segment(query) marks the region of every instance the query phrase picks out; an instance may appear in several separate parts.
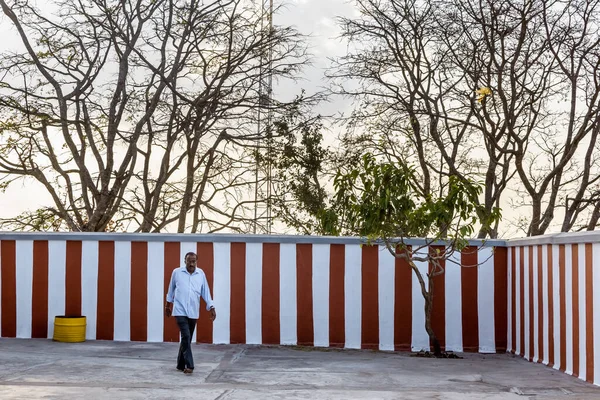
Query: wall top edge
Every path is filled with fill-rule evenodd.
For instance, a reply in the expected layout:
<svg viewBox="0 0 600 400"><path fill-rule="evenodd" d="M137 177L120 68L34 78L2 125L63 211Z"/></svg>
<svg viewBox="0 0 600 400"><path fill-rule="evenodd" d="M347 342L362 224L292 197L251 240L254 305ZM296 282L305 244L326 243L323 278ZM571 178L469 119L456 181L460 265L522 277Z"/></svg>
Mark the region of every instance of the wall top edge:
<svg viewBox="0 0 600 400"><path fill-rule="evenodd" d="M358 237L307 236L303 235L273 235L229 234L220 233L214 234L179 234L135 233L106 233L84 232L55 232L50 233L40 232L36 233L24 232L0 232L0 240L49 240L100 241L131 241L154 242L220 242L229 243L234 242L257 243L277 243L322 244L366 244L366 239ZM471 239L468 244L472 246L491 246L506 247L506 240L489 240ZM428 241L418 238L404 240L406 244L413 246L425 245ZM436 245L444 245L443 240L431 244Z"/></svg>
<svg viewBox="0 0 600 400"><path fill-rule="evenodd" d="M600 243L600 231L588 231L584 232L574 232L549 234L531 237L512 239L506 241L507 247L513 247L535 245L558 244L568 244L591 243Z"/></svg>

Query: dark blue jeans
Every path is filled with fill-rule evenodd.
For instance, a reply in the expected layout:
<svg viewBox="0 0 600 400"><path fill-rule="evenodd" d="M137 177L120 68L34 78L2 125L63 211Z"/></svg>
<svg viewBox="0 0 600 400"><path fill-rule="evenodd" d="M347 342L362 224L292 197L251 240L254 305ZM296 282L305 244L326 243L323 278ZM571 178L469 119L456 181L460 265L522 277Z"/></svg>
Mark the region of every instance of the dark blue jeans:
<svg viewBox="0 0 600 400"><path fill-rule="evenodd" d="M181 339L177 361L177 369L182 370L186 368L194 369L194 364L191 346L191 341L196 325L197 320L182 316L175 316L181 335Z"/></svg>

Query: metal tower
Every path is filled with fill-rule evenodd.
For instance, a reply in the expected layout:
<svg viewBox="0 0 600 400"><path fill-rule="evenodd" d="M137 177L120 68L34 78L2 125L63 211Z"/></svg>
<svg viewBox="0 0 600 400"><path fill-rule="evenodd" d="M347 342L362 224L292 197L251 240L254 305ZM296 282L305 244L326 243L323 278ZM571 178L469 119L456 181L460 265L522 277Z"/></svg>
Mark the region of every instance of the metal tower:
<svg viewBox="0 0 600 400"><path fill-rule="evenodd" d="M261 14L261 33L267 37L262 39L266 42L266 49L262 52L260 57L259 84L259 101L257 121L257 137L266 137L266 143L258 142L257 149L255 176L255 202L253 232L258 234L258 219L264 216L266 219L265 233L270 235L272 228L272 156L273 146L272 123L273 114L272 93L272 55L272 49L273 45L271 41L273 33L273 0L260 0ZM265 210L259 214L259 206L261 194L261 188L264 192ZM265 165L261 165L261 159L260 154L266 149ZM261 171L264 176L264 180L261 185Z"/></svg>

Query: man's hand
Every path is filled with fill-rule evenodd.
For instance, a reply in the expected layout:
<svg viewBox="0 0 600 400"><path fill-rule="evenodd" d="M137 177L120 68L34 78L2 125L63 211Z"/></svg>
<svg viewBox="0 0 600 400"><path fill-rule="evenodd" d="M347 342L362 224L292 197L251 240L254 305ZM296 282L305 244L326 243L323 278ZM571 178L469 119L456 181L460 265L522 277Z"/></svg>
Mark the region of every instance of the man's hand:
<svg viewBox="0 0 600 400"><path fill-rule="evenodd" d="M214 321L216 318L216 312L214 307L210 309L210 315L211 321Z"/></svg>
<svg viewBox="0 0 600 400"><path fill-rule="evenodd" d="M166 317L170 317L172 315L172 311L170 306L168 304L165 308L165 313Z"/></svg>

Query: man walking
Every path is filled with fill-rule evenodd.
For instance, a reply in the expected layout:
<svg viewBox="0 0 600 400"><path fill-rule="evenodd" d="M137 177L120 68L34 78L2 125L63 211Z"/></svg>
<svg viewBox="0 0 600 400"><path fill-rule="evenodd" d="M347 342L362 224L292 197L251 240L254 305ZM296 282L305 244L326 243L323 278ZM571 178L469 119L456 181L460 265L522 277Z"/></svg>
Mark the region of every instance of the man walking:
<svg viewBox="0 0 600 400"><path fill-rule="evenodd" d="M197 257L195 253L191 252L184 255L185 266L175 269L172 274L166 299L167 303L165 309L165 313L167 317L174 316L179 327L181 335L181 341L177 361L177 369L187 374L191 374L194 369L194 365L191 346L191 339L193 335L199 315L200 297L204 299L207 305L207 309L210 313L211 322L216 319L216 312L212 300L208 283L205 274L201 269L196 267Z"/></svg>

